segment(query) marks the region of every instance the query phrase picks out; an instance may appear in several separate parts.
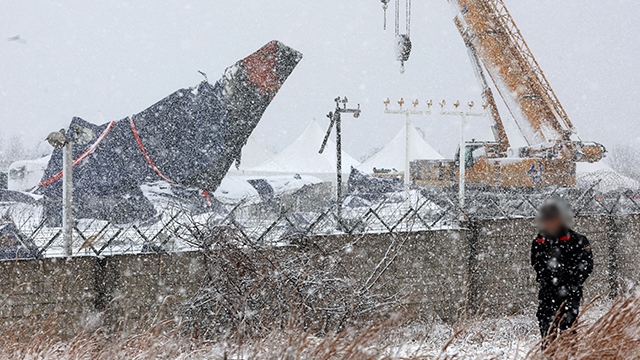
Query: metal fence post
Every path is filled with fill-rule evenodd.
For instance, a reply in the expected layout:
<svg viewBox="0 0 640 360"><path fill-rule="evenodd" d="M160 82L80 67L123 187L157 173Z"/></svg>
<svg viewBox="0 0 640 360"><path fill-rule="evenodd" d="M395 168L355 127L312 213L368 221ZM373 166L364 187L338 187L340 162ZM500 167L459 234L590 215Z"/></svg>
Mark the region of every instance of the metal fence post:
<svg viewBox="0 0 640 360"><path fill-rule="evenodd" d="M608 269L609 297L614 300L619 294L620 289L619 284L619 277L618 266L619 258L618 253L619 245L620 227L619 223L620 219L616 216L607 216L607 234L608 256L607 261Z"/></svg>
<svg viewBox="0 0 640 360"><path fill-rule="evenodd" d="M477 278L480 274L478 262L478 252L480 228L479 221L470 219L466 221L467 227L468 259L467 269L468 275L468 282L466 298L467 304L466 310L468 314L476 312L479 306L481 293L480 284Z"/></svg>

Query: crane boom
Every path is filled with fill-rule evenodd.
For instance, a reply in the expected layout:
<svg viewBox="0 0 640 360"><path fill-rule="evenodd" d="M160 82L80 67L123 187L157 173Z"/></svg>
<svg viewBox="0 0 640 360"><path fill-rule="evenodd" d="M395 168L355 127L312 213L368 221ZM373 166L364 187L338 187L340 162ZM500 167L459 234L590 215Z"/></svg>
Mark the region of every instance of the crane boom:
<svg viewBox="0 0 640 360"><path fill-rule="evenodd" d="M460 21L456 17L455 22L465 42L472 65L479 82L482 87L482 97L488 107L490 116L493 122L492 127L492 131L497 144L498 154L506 154L507 150L510 146L507 134L491 89L488 82L476 49L469 39Z"/></svg>
<svg viewBox="0 0 640 360"><path fill-rule="evenodd" d="M502 0L449 0L459 12L454 20L467 46L483 87L488 88L486 79L482 71L481 62L513 117L528 146L519 150L522 157L540 156L570 161L598 161L603 158L606 151L602 145L571 140L575 130L573 125ZM494 134L501 150L508 144L501 120L492 106L492 116L494 120ZM495 102L492 95L485 90L482 95L490 105Z"/></svg>
<svg viewBox="0 0 640 360"><path fill-rule="evenodd" d="M565 129L558 120L556 106L550 107L544 92L540 91L544 75L536 65L537 72L531 68L531 63L536 64L534 60L527 62L525 58L534 59L530 52L523 53L522 48L528 49L521 36L515 37L519 32L501 0L449 0L457 5L460 12L455 21L462 31L466 42L472 45L509 109L529 146L543 144L552 141L569 140L572 128ZM503 11L498 14L495 3L500 3ZM557 102L559 110L562 107Z"/></svg>
<svg viewBox="0 0 640 360"><path fill-rule="evenodd" d="M532 79L534 84L548 106L555 115L555 119L559 122L566 133L573 133L575 130L568 116L531 51L505 5L502 0L485 0L484 2L488 9L493 12L505 33L517 50L515 54L520 57L520 61L525 64L525 67Z"/></svg>

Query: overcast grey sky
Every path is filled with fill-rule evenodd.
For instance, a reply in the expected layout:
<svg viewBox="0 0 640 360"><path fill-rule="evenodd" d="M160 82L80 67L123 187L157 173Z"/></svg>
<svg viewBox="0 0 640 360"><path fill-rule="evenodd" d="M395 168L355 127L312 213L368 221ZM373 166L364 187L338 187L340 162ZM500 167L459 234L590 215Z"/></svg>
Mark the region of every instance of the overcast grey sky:
<svg viewBox="0 0 640 360"><path fill-rule="evenodd" d="M98 124L139 112L179 88L193 86L203 79L196 70L205 71L213 82L225 68L275 38L304 53L304 58L273 102L254 133L259 141L275 150L281 150L301 133L313 117L321 119L333 108L333 97L346 94L354 105L361 102L364 115L358 119L346 118L343 125L345 149L356 158L392 139L402 126L402 119L382 114L384 97L479 101L479 89L462 42L452 22L454 14L446 0L413 0L412 38L413 50L405 75L400 75L393 53L393 27L383 33L381 4L378 0L164 1L102 1L0 0L0 134L5 138L18 133L33 147L51 131L68 126L73 115ZM640 75L638 57L640 53L640 10L635 0L506 0L508 7L583 139L600 141L610 146L617 142L640 145L638 111ZM452 156L458 138L457 127L451 120L436 116L414 120L417 126L424 130L428 141L446 156ZM479 121L470 130L469 137L488 138L488 125ZM7 40L18 35L23 41Z"/></svg>

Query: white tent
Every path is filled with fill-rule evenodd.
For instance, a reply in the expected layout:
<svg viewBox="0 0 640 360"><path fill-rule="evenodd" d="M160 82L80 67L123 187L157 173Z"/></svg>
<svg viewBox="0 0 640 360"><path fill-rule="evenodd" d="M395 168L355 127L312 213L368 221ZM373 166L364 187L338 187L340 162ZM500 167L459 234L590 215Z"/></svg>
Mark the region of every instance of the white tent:
<svg viewBox="0 0 640 360"><path fill-rule="evenodd" d="M261 164L267 161L272 158L275 154L269 150L255 139L252 134L248 139L246 145L243 147L242 152L240 170L246 170ZM235 169L234 165L231 169Z"/></svg>
<svg viewBox="0 0 640 360"><path fill-rule="evenodd" d="M396 135L392 141L376 154L361 164L358 168L366 173L372 173L374 168L381 169L394 169L400 172L405 172L406 150L406 126L403 125L402 130ZM409 133L410 141L410 160L428 159L429 160L443 159L443 156L430 146L422 137L415 128L411 124Z"/></svg>
<svg viewBox="0 0 640 360"><path fill-rule="evenodd" d="M640 182L625 176L615 171L602 161L595 163L578 163L576 171L577 184L582 187L589 187L597 183L595 189L603 192L607 192L622 188L636 190L640 188Z"/></svg>
<svg viewBox="0 0 640 360"><path fill-rule="evenodd" d="M324 175L335 174L336 170L336 144L331 140L329 140L323 153L319 154L318 152L324 138L325 132L314 119L311 122L300 136L292 144L269 160L253 168L249 169L251 173L270 174L310 174L318 176ZM342 173L349 173L352 166L355 167L360 163L342 150Z"/></svg>

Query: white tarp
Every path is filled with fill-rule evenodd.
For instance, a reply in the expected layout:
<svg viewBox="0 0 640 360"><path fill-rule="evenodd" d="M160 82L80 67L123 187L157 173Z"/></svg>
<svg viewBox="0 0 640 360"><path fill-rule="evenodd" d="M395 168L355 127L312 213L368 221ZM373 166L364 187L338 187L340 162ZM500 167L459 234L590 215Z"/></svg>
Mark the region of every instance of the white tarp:
<svg viewBox="0 0 640 360"><path fill-rule="evenodd" d="M405 172L406 150L406 125L403 125L400 131L389 144L373 156L361 164L358 169L366 173L372 173L374 168L396 170L399 172ZM411 124L409 133L410 139L410 161L423 159L428 160L444 159L444 157L440 154L427 143Z"/></svg>
<svg viewBox="0 0 640 360"><path fill-rule="evenodd" d="M602 161L595 163L577 163L577 184L582 187L589 187L597 183L595 189L603 192L607 192L619 189L629 189L636 190L640 188L640 182L625 176L615 171Z"/></svg>
<svg viewBox="0 0 640 360"><path fill-rule="evenodd" d="M249 180L254 180L263 179L272 187L275 194L291 193L307 185L319 184L323 181L313 176L303 175L287 175L260 177L261 176L252 176L228 175L222 181L220 185L214 194L216 198L235 199L239 199L255 197L259 195L258 191L249 183Z"/></svg>
<svg viewBox="0 0 640 360"><path fill-rule="evenodd" d="M23 160L12 163L9 168L8 185L8 190L28 191L36 187L42 178L51 156L50 155L34 160Z"/></svg>
<svg viewBox="0 0 640 360"><path fill-rule="evenodd" d="M239 176L233 176L227 175L222 181L220 185L216 190L214 194L215 198L241 199L243 198L258 197L258 193L256 189L248 182L246 178Z"/></svg>
<svg viewBox="0 0 640 360"><path fill-rule="evenodd" d="M266 162L253 168L249 169L252 173L265 173L270 174L274 173L301 174L335 174L336 170L336 145L330 138L323 153L318 153L326 132L314 119L297 139L285 149ZM355 167L360 163L342 150L342 173L349 173L352 166Z"/></svg>

